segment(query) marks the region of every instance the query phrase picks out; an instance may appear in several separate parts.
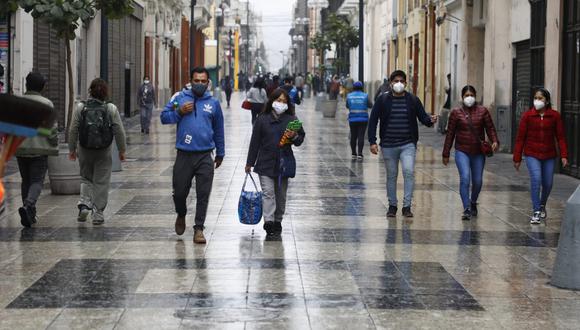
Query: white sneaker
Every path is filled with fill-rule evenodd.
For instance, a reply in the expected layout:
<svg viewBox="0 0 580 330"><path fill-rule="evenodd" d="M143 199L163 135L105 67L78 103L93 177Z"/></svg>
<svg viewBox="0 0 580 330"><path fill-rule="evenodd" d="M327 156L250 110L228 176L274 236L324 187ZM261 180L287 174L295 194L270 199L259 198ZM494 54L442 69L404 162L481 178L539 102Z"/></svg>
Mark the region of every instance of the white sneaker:
<svg viewBox="0 0 580 330"><path fill-rule="evenodd" d="M540 212L539 211L535 211L533 214L533 215L530 220L530 224L540 224L541 222L540 216Z"/></svg>
<svg viewBox="0 0 580 330"><path fill-rule="evenodd" d="M91 210L87 207L83 205L79 210L78 216L77 219L78 222L86 222L88 217L91 212Z"/></svg>
<svg viewBox="0 0 580 330"><path fill-rule="evenodd" d="M546 220L547 216L547 212L545 206L542 205L540 208L540 219L545 220Z"/></svg>

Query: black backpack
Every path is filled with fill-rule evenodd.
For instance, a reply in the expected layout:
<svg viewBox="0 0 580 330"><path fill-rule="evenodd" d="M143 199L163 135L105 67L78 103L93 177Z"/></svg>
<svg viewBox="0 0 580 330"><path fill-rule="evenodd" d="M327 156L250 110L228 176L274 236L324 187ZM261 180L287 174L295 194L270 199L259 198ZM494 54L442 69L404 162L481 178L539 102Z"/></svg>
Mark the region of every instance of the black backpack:
<svg viewBox="0 0 580 330"><path fill-rule="evenodd" d="M79 128L79 140L80 144L83 148L97 150L108 148L112 143L114 135L112 124L112 119L107 108L107 103L92 99L86 102L81 114L81 118Z"/></svg>

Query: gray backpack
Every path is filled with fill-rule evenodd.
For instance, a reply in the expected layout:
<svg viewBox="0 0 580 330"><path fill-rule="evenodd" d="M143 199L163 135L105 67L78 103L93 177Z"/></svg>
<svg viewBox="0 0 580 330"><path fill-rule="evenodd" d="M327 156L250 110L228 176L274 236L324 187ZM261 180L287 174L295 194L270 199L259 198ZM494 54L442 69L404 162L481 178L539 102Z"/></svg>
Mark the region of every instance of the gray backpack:
<svg viewBox="0 0 580 330"><path fill-rule="evenodd" d="M87 149L98 150L108 148L112 143L114 135L113 128L112 119L107 108L107 103L92 99L91 99L86 102L81 114L81 118L79 128L79 142L82 147Z"/></svg>

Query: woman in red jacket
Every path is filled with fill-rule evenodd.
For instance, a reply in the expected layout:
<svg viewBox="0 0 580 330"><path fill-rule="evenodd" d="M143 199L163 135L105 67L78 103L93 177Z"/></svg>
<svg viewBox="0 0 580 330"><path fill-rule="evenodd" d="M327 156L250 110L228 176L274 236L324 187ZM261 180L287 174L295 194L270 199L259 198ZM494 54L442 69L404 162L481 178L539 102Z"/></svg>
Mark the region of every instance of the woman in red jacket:
<svg viewBox="0 0 580 330"><path fill-rule="evenodd" d="M477 200L482 187L483 173L485 162L485 156L481 150L481 141L485 140L485 132L492 142L492 147L493 151L497 150L499 143L495 127L490 114L486 108L476 103L475 99L476 95L476 91L474 87L470 85L466 85L462 90L463 107L455 108L450 114L448 124L448 128L442 156L444 165L447 166L449 162L450 151L455 139L455 160L460 176L460 193L464 209L462 220L470 220L472 216L477 216L478 212L477 207ZM469 193L470 182L471 180L471 197Z"/></svg>
<svg viewBox="0 0 580 330"><path fill-rule="evenodd" d="M566 167L568 163L567 152L563 123L559 113L551 108L550 94L545 88L538 88L534 95L534 106L522 115L519 127L513 157L514 167L519 171L522 159L522 153L524 154L531 181L531 198L533 206L533 214L530 220L530 224L538 224L547 217L545 206L552 188L555 163L558 156L555 142L557 139L560 149L562 165Z"/></svg>

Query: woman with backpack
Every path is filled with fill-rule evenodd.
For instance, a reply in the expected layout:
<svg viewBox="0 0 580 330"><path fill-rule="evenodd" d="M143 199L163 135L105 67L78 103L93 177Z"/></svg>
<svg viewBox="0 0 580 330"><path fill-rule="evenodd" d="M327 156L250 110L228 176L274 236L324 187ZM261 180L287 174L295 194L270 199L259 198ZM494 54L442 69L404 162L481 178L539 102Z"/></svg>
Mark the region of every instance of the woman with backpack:
<svg viewBox="0 0 580 330"><path fill-rule="evenodd" d="M305 135L303 128L289 129L291 123L298 123L293 104L289 100L289 95L285 90L278 88L271 95L263 111L254 124L245 169L245 173L250 173L253 166L254 172L258 173L263 193L263 205L264 229L268 235L279 234L283 231L281 224L285 210L288 179L295 176L296 164L291 145L299 146L303 143Z"/></svg>
<svg viewBox="0 0 580 330"><path fill-rule="evenodd" d="M97 78L91 82L88 100L79 104L73 113L69 135L69 159L73 161L79 159L81 182L81 194L78 206L79 211L77 220L84 223L92 211L92 224L97 225L104 224L104 217L103 213L108 201L108 194L111 176L112 164L111 146L114 137L118 148L120 161L124 161L126 148L125 133L121 119L116 106L107 102L108 96L108 85L103 79Z"/></svg>
<svg viewBox="0 0 580 330"><path fill-rule="evenodd" d="M530 219L530 224L538 224L547 219L546 204L552 188L554 172L556 161L560 158L563 168L568 165L568 157L564 126L560 113L552 109L550 92L543 88L538 88L534 95L533 107L523 114L517 134L513 157L514 167L519 171L522 159L522 154L525 155L525 161L530 176L531 194L533 213ZM558 158L557 140L560 153Z"/></svg>
<svg viewBox="0 0 580 330"><path fill-rule="evenodd" d="M466 85L462 90L461 94L463 102L463 106L453 109L450 115L447 132L442 155L442 161L445 166L449 164L450 151L455 139L455 160L460 178L460 194L464 210L461 220L469 220L478 215L477 200L482 188L483 173L485 164L485 155L482 145L487 146L485 139L486 132L492 143L490 147L492 152L497 150L499 143L495 127L488 109L476 103L476 89L470 85ZM471 180L471 195L469 193Z"/></svg>

